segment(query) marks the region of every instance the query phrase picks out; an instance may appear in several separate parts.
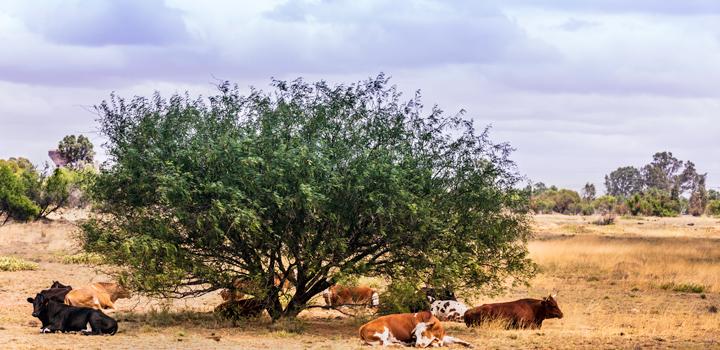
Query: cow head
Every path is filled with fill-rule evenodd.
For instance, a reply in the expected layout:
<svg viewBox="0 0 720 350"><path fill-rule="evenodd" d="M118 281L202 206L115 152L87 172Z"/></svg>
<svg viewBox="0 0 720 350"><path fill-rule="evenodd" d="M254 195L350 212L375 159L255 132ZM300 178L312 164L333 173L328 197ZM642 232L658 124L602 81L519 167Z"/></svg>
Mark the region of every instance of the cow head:
<svg viewBox="0 0 720 350"><path fill-rule="evenodd" d="M118 298L129 298L132 296L130 290L124 287L123 285L117 284L116 294Z"/></svg>
<svg viewBox="0 0 720 350"><path fill-rule="evenodd" d="M441 324L436 318L433 318L428 321L418 323L413 331L413 333L415 340L415 347L425 348L430 347L442 346L445 333L444 329Z"/></svg>
<svg viewBox="0 0 720 350"><path fill-rule="evenodd" d="M47 299L43 294L36 294L36 296L34 299L30 297L26 298L28 302L33 304L33 309L32 316L35 317L39 317L42 312L45 311L48 305L49 301L48 297Z"/></svg>
<svg viewBox="0 0 720 350"><path fill-rule="evenodd" d="M545 310L545 318L562 318L563 314L558 305L555 299L557 294L553 294L549 296L544 298L543 299L542 304Z"/></svg>
<svg viewBox="0 0 720 350"><path fill-rule="evenodd" d="M64 285L58 281L53 281L53 283L50 288L50 289L59 288L70 288L70 286L66 285Z"/></svg>

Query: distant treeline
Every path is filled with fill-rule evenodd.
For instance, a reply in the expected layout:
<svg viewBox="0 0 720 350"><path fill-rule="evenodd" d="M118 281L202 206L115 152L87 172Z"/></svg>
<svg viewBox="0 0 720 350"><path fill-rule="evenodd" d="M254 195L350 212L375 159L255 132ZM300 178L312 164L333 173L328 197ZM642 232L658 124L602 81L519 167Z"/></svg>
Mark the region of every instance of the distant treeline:
<svg viewBox="0 0 720 350"><path fill-rule="evenodd" d="M28 159L20 157L4 160L0 158L0 226L10 221L25 221L45 218L52 213L63 207L83 206L87 204L84 198L82 187L91 179L95 172L91 166L94 154L93 147L89 140L83 136L77 137L71 135L66 137L58 144L58 151L64 160L63 166L52 169L47 164L42 170L32 164Z"/></svg>
<svg viewBox="0 0 720 350"><path fill-rule="evenodd" d="M535 213L583 214L581 215L606 214L656 216L676 216L681 214L702 215L720 215L720 192L706 189L706 173L698 173L693 162L680 160L674 157L671 152L657 152L650 163L640 168L630 166L620 167L605 176L606 194L597 198L595 184L587 183L580 193L567 189L560 189L554 186L548 187L541 182L527 186L531 196L530 206Z"/></svg>

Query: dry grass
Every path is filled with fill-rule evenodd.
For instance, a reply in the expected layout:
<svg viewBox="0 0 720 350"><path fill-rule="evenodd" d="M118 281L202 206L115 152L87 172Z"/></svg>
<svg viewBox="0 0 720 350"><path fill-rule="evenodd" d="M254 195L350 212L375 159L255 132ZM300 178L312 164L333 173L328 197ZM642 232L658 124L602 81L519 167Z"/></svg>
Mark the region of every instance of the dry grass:
<svg viewBox="0 0 720 350"><path fill-rule="evenodd" d="M471 342L480 348L502 349L535 348L571 349L632 348L670 348L695 349L720 348L720 240L720 222L711 218L616 218L614 224L602 226L592 224L593 217L545 216L536 217L537 239L529 243L531 255L541 268L541 273L531 281L531 287L515 288L496 298L470 298L471 304L544 296L554 289L559 289L558 302L566 317L545 321L542 330L506 330L501 322L470 329L459 323L444 323L450 334ZM45 349L114 348L281 349L368 349L357 339L357 329L368 317L347 317L333 311L314 309L301 313L300 319L273 325L266 316L235 323L217 318L211 311L220 301L218 294L180 301L163 301L137 297L119 300L116 305L120 311L114 315L120 322L120 332L114 337L83 337L75 335L40 335L25 298L50 284L54 278L76 286L107 279L86 263L93 263L84 257L66 258L82 265L58 263L77 248L68 238L74 227L71 223L56 223L50 224L11 225L0 229L0 254L19 256L40 262L41 269L34 271L0 272L0 299L6 303L0 310L0 348ZM376 279L360 279L360 283L382 284Z"/></svg>

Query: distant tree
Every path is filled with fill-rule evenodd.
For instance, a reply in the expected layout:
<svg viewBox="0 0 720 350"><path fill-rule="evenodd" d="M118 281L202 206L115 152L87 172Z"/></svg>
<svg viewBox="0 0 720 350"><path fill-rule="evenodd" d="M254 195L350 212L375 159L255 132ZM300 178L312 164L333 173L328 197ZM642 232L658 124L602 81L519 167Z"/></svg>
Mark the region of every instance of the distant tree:
<svg viewBox="0 0 720 350"><path fill-rule="evenodd" d="M12 166L5 162L0 162L0 226L6 223L10 220L23 221L27 221L38 216L40 210L26 194L26 188L22 178L19 174Z"/></svg>
<svg viewBox="0 0 720 350"><path fill-rule="evenodd" d="M253 282L253 295L264 303L272 320L295 316L317 295L346 275L369 275L410 282L417 287L421 281L442 279L445 284L496 291L508 287L507 281L522 282L535 271L525 246L530 234L526 192L515 187L522 179L509 159L510 145L491 143L486 128L478 132L462 115L447 115L436 108L424 112L419 95L409 101L401 101L399 92L382 76L356 84L331 86L324 82L274 81L272 92L252 90L247 96L229 84L219 85L219 93L204 100L175 95L169 99L137 97L130 101L115 98L98 106L100 126L108 141L109 166L98 175L91 191L104 212L83 225L84 249L104 255L110 262L120 265L118 279L142 293L177 297L201 295L231 285L236 278ZM276 276L295 283L291 295L284 295L274 282Z"/></svg>
<svg viewBox="0 0 720 350"><path fill-rule="evenodd" d="M692 190L697 181L698 174L693 163L689 161L685 162L678 159L670 152L659 152L654 154L651 163L643 167L644 186L647 188L655 188L670 193L671 198L677 200L683 192Z"/></svg>
<svg viewBox="0 0 720 350"><path fill-rule="evenodd" d="M605 176L605 185L607 194L618 197L629 197L642 191L643 187L643 178L641 172L637 168L630 166L620 167L609 174Z"/></svg>
<svg viewBox="0 0 720 350"><path fill-rule="evenodd" d="M670 194L666 191L655 188L650 188L642 193L636 194L627 199L626 203L632 215L659 216L664 217L678 216L681 212L681 203L679 199L673 199Z"/></svg>
<svg viewBox="0 0 720 350"><path fill-rule="evenodd" d="M532 195L539 195L548 190L547 186L542 182L538 182L532 185Z"/></svg>
<svg viewBox="0 0 720 350"><path fill-rule="evenodd" d="M716 199L714 200L710 200L708 203L706 210L707 215L714 216L720 216L720 199Z"/></svg>
<svg viewBox="0 0 720 350"><path fill-rule="evenodd" d="M586 183L582 191L582 199L587 202L590 202L594 200L596 196L596 190L595 185L590 183Z"/></svg>
<svg viewBox="0 0 720 350"><path fill-rule="evenodd" d="M596 211L602 214L606 214L614 212L618 202L617 198L613 196L609 195L605 195L598 198L593 201L593 206Z"/></svg>
<svg viewBox="0 0 720 350"><path fill-rule="evenodd" d="M92 164L95 153L93 149L93 145L89 139L83 135L76 136L74 135L67 135L58 143L58 150L62 156L67 162L67 166L73 168L78 169L88 164Z"/></svg>
<svg viewBox="0 0 720 350"><path fill-rule="evenodd" d="M708 192L707 197L708 195L708 200L720 200L720 192L713 189L709 189Z"/></svg>
<svg viewBox="0 0 720 350"><path fill-rule="evenodd" d="M706 179L706 174L696 176L692 192L689 199L688 208L688 213L694 216L700 216L705 212L708 200L707 190L705 185Z"/></svg>

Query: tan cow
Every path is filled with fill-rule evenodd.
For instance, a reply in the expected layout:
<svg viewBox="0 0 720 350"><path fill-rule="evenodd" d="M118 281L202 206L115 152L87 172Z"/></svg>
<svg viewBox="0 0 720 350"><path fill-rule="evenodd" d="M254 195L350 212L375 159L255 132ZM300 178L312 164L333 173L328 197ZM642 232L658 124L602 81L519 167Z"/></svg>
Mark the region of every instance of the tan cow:
<svg viewBox="0 0 720 350"><path fill-rule="evenodd" d="M379 297L377 292L372 288L365 286L352 287L348 286L335 285L327 289L323 292L323 297L325 301L326 305L336 307L334 306L353 305L361 305L365 304L374 307L379 305Z"/></svg>
<svg viewBox="0 0 720 350"><path fill-rule="evenodd" d="M120 298L128 298L131 296L128 290L116 283L112 282L95 282L88 286L70 290L65 297L65 304L73 306L86 307L97 309L114 309L114 302Z"/></svg>
<svg viewBox="0 0 720 350"><path fill-rule="evenodd" d="M394 314L380 317L361 326L359 330L360 337L366 344L373 345L380 345L385 346L398 344L408 346L423 347L439 347L455 343L470 347L471 344L456 338L446 335L441 322L428 311L422 311L417 313Z"/></svg>

